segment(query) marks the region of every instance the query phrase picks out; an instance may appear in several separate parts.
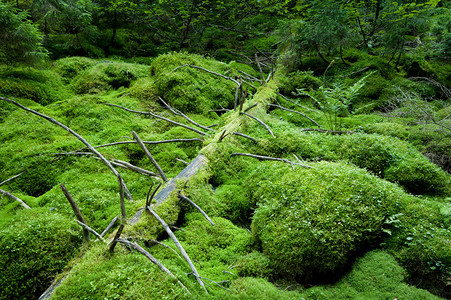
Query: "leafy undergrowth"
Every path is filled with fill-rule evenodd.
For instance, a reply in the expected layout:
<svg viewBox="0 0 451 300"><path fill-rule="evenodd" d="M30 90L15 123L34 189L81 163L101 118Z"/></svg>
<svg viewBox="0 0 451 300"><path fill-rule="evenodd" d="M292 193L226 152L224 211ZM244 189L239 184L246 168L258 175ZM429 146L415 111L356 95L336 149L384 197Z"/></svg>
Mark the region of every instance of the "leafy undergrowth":
<svg viewBox="0 0 451 300"><path fill-rule="evenodd" d="M0 95L10 97L69 126L93 145L132 140L133 130L145 141L199 138L195 141L146 145L169 179L175 177L201 151L208 159L208 165L188 181L179 179L176 189L197 203L212 219L216 226L210 225L200 213L174 193L155 209L173 229L207 286L208 295L200 288L187 263L172 251L176 246L151 214L144 211L136 224L127 224L121 236L139 244L164 264L193 295L189 295L177 281L166 275L141 254L119 243L111 255L106 244L92 238L80 257L74 258L80 247L81 231L72 220L73 212L59 186L62 182L73 196L90 227L101 232L120 211L117 179L101 161L95 159L74 136L47 121L0 101L0 182L17 174L23 174L1 187L25 201L32 209L28 212L10 198L3 198L0 210L0 239L6 276L1 277L1 299L17 298L16 284L22 280L30 298L38 296L71 258L68 275L52 296L57 299L172 299L176 298L253 299L337 299L354 298L377 299L434 299L433 294L407 284L414 284L446 298L450 269L450 175L421 155L440 142L444 145L436 154L446 153L446 140L435 127L434 135L423 134L417 116L388 116L371 112L393 95L387 76L379 70L371 75L378 84L361 90L362 95L337 116L336 127L358 133L337 135L299 130L303 128L318 128L312 121L300 115L268 106L274 102L296 110L302 109L277 95L277 90L286 93L319 88L325 82L309 72L276 75L275 80L258 89L250 88L242 108L271 127L274 137L257 121L232 110L220 116L208 110L233 107L236 85L231 81L185 65L191 64L231 77L238 76L237 68L259 78L259 73L249 67L233 62L226 64L196 55L169 53L152 60L150 66L116 61L105 61L76 57L58 60L49 71L34 70L29 77L18 79L19 71L6 71L0 76ZM135 200L124 204L128 219L143 207L150 186L160 180L117 167ZM107 159L124 161L153 172L155 167L137 144L129 143L97 148ZM195 126L163 107L159 97L197 122L215 129L204 136L144 114L138 114L104 104L110 103L138 111L148 111L190 126ZM38 243L32 239L54 229L30 254L43 267L22 269L8 263L11 256L23 261L25 251L11 251L16 247ZM330 118L313 100L299 95L294 101L306 107L304 113L327 129ZM233 153L250 153L286 159L312 168L289 164L280 161L266 162ZM438 105L434 111L438 117L446 117L447 107ZM353 87L359 78L343 80L343 87ZM1 89L16 80L16 91ZM236 131L251 136L254 140L238 136ZM64 241L57 246L47 248L57 240ZM43 255L54 259L54 265L45 259ZM406 81L393 78L407 87ZM27 222L16 223L28 216ZM422 86L412 85L418 92Z"/></svg>

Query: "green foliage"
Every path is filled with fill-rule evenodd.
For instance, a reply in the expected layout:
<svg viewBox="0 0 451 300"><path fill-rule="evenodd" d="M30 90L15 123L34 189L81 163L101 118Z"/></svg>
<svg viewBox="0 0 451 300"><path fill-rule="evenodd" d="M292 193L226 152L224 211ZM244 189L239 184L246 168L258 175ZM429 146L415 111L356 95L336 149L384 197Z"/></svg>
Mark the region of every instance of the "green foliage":
<svg viewBox="0 0 451 300"><path fill-rule="evenodd" d="M0 48L0 61L12 64L22 62L30 64L38 62L47 57L47 52L42 46L42 41L43 37L37 28L37 26L28 20L28 13L14 8L10 3L0 2L0 40L2 40Z"/></svg>
<svg viewBox="0 0 451 300"><path fill-rule="evenodd" d="M78 225L69 218L46 209L25 210L18 213L8 227L0 229L0 266L2 270L0 277L0 299L37 299L49 285L55 275L62 270L69 260L73 258L76 253L81 241L81 231Z"/></svg>
<svg viewBox="0 0 451 300"><path fill-rule="evenodd" d="M404 281L406 274L405 270L399 266L392 256L384 252L375 250L366 254L355 262L350 272L337 283L333 285L328 285L310 288L301 293L302 297L306 299L388 299L394 298L405 299L441 299L425 291L418 289L407 284Z"/></svg>
<svg viewBox="0 0 451 300"><path fill-rule="evenodd" d="M99 63L79 73L74 79L73 85L75 92L79 94L94 93L98 93L112 89L117 89L120 87L129 87L133 81L141 77L145 77L148 73L148 67L140 65L123 63L121 62L114 62L105 62Z"/></svg>
<svg viewBox="0 0 451 300"><path fill-rule="evenodd" d="M233 82L227 80L201 70L191 68L183 65L189 64L201 67L230 77L230 67L226 64L204 58L198 55L191 55L180 53L171 53L160 56L154 60L151 66L151 75L156 77L154 85L155 97L160 96L172 106L184 112L207 113L208 110L222 107L229 107L233 104L236 86Z"/></svg>
<svg viewBox="0 0 451 300"><path fill-rule="evenodd" d="M312 165L313 169L296 168L294 172L288 166L272 163L262 163L246 181L253 200L258 202L252 222L252 232L261 245L262 251L270 260L276 276L304 281L319 280L325 276L330 278L341 274L355 253L376 245L380 238L385 219L402 208L402 199L407 196L394 185L370 175L366 171L340 163L317 163Z"/></svg>
<svg viewBox="0 0 451 300"><path fill-rule="evenodd" d="M313 72L303 71L297 71L286 75L282 75L278 76L278 84L280 92L285 95L290 95L298 89L307 90L307 91L314 90L318 89L322 84L321 80L313 76Z"/></svg>

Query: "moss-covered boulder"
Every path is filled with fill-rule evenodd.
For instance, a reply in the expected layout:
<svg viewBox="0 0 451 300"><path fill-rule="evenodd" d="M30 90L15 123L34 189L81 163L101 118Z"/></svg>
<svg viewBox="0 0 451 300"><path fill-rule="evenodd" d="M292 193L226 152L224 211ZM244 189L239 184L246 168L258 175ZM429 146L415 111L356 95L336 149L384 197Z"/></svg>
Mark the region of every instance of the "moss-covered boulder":
<svg viewBox="0 0 451 300"><path fill-rule="evenodd" d="M76 253L81 241L82 236L80 227L69 218L45 209L33 209L19 212L8 226L0 229L0 280L0 299L37 299L48 286L53 279Z"/></svg>
<svg viewBox="0 0 451 300"><path fill-rule="evenodd" d="M254 171L247 182L252 195L252 200L258 203L251 226L253 234L260 243L263 253L268 257L277 276L305 281L330 278L341 273L356 253L377 245L380 241L385 220L402 209L402 198L409 197L403 191L394 185L369 174L364 170L341 163L329 163L323 162L314 164L312 169L297 169L293 171L289 167L278 164L264 163Z"/></svg>

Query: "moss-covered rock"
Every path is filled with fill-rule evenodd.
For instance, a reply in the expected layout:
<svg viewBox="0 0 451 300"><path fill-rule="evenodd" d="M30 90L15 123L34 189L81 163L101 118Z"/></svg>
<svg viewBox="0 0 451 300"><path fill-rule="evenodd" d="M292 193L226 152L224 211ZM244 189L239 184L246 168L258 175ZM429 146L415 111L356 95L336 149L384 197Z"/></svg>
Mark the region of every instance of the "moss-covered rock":
<svg viewBox="0 0 451 300"><path fill-rule="evenodd" d="M271 260L271 265L278 276L305 281L309 280L330 278L340 274L351 260L354 254L366 248L377 245L380 240L385 219L399 211L402 206L402 198L407 196L394 185L370 175L364 170L340 163L315 163L312 169L298 169L294 171L287 167L269 163L262 163L247 180L253 201L258 203L251 226L253 234L260 243L264 254Z"/></svg>

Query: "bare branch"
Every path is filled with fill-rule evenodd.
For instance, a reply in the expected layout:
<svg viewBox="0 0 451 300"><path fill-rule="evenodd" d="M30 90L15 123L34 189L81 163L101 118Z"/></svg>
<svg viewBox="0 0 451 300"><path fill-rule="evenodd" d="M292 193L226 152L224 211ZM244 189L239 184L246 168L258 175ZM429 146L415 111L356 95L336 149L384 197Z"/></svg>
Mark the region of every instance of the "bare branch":
<svg viewBox="0 0 451 300"><path fill-rule="evenodd" d="M256 143L257 143L259 142L255 139L247 135L243 134L239 132L233 132L234 135L240 136L251 140Z"/></svg>
<svg viewBox="0 0 451 300"><path fill-rule="evenodd" d="M307 110L308 111L316 111L314 110L313 110L307 107L301 105L290 99L283 95L279 93L276 93L285 100L301 108L303 108Z"/></svg>
<svg viewBox="0 0 451 300"><path fill-rule="evenodd" d="M313 131L325 133L340 134L353 134L357 132L352 131L341 131L331 130L321 129L309 128L305 128L300 130L300 131L304 132Z"/></svg>
<svg viewBox="0 0 451 300"><path fill-rule="evenodd" d="M176 278L167 268L148 252L136 243L131 242L121 238L120 237L117 241L135 249L139 252L145 256L153 263L157 265L160 269L161 270L167 274L172 278L177 280L178 282L187 293L191 295L190 291L178 280Z"/></svg>
<svg viewBox="0 0 451 300"><path fill-rule="evenodd" d="M266 160L279 161L287 163L291 165L291 166L296 165L297 165L308 168L313 168L310 166L305 165L298 163L296 163L286 159L270 157L258 155L247 153L232 153L231 156L246 156L256 158L262 160Z"/></svg>
<svg viewBox="0 0 451 300"><path fill-rule="evenodd" d="M106 105L120 108L130 112L147 115L157 118L176 125L180 126L193 131L197 133L203 135L205 135L208 134L192 127L186 125L169 119L158 115L151 112L145 112L132 110L118 105L107 103L102 103Z"/></svg>
<svg viewBox="0 0 451 300"><path fill-rule="evenodd" d="M1 189L0 190L0 194L4 195L14 200L19 202L25 209L30 209L30 207L22 200L8 192Z"/></svg>
<svg viewBox="0 0 451 300"><path fill-rule="evenodd" d="M182 164L189 165L189 162L183 160L178 158L176 158L176 162L177 161L184 163Z"/></svg>
<svg viewBox="0 0 451 300"><path fill-rule="evenodd" d="M89 231L94 234L97 238L106 243L107 242L103 239L104 238L99 235L101 234L98 234L95 230L91 228L87 225L86 224L79 221L75 219L74 219L78 224Z"/></svg>
<svg viewBox="0 0 451 300"><path fill-rule="evenodd" d="M145 153L151 161L154 166L155 166L162 178L165 182L168 180L166 176L161 168L152 155L146 147L142 142L138 135L137 135L135 131L132 132L134 138L138 143L141 148Z"/></svg>
<svg viewBox="0 0 451 300"><path fill-rule="evenodd" d="M151 240L151 242L156 244L161 245L168 249L169 249L175 253L182 261L184 259L178 254L176 250L175 250L171 247L163 243L156 240Z"/></svg>
<svg viewBox="0 0 451 300"><path fill-rule="evenodd" d="M105 229L100 235L101 237L105 237L105 236L107 233L114 225L119 218L119 216L115 216L117 217L114 217L107 227Z"/></svg>
<svg viewBox="0 0 451 300"><path fill-rule="evenodd" d="M72 208L77 219L81 222L85 224L86 224L86 221L85 221L83 216L72 196L67 189L64 184L61 184L60 187L63 193L70 204ZM89 232L88 230L84 228L83 231L83 238L85 242L89 242Z"/></svg>
<svg viewBox="0 0 451 300"><path fill-rule="evenodd" d="M298 114L306 118L312 122L319 127L323 127L322 126L312 119L306 115L300 112L283 107L279 105L273 104L268 104L268 106L270 106L278 108L282 110L283 110Z"/></svg>
<svg viewBox="0 0 451 300"><path fill-rule="evenodd" d="M244 115L245 115L257 121L265 127L271 135L273 137L275 137L273 133L269 127L262 121L256 117L255 117L244 112L240 113Z"/></svg>
<svg viewBox="0 0 451 300"><path fill-rule="evenodd" d="M208 292L195 267L188 255L172 231L164 220L155 212L154 212L150 206L147 206L147 208L152 215L162 224L165 230L171 238L178 249L184 258L187 262L193 272L193 273L201 287L203 287L203 288L208 295Z"/></svg>
<svg viewBox="0 0 451 300"><path fill-rule="evenodd" d="M168 104L160 97L159 96L159 100L174 114L180 116L184 118L189 122L196 126L205 130L212 131L214 132L214 130L210 128L199 124L191 119L180 111L174 108L173 108Z"/></svg>
<svg viewBox="0 0 451 300"><path fill-rule="evenodd" d="M115 159L111 163L117 166L131 170L144 175L153 176L157 176L158 174L147 170L133 165L124 161Z"/></svg>
<svg viewBox="0 0 451 300"><path fill-rule="evenodd" d="M193 142L195 141L202 142L202 139L197 138L193 138L191 139L176 139L157 141L141 141L145 144L160 144L164 143L181 142ZM115 142L101 145L95 146L94 147L94 148L98 148L111 146L125 144L131 144L138 143L135 141L123 141L119 142Z"/></svg>
<svg viewBox="0 0 451 300"><path fill-rule="evenodd" d="M109 252L112 253L114 252L114 249L120 237L125 226L123 222L118 229L115 236L110 245Z"/></svg>
<svg viewBox="0 0 451 300"><path fill-rule="evenodd" d="M209 217L200 207L187 197L181 194L179 190L178 194L179 198L187 201L192 205L208 220L212 226L216 226L215 225Z"/></svg>
<svg viewBox="0 0 451 300"><path fill-rule="evenodd" d="M113 173L118 178L119 174L111 164L108 160L106 160L104 156L94 148L80 135L65 125L48 116L26 107L13 100L4 97L0 97L0 100L2 100L10 102L24 110L25 110L41 117L59 126L73 135L83 143L94 153L102 160ZM127 196L131 201L132 199L131 193L127 192ZM121 183L127 191L129 190L128 189L125 184L122 180Z"/></svg>
<svg viewBox="0 0 451 300"><path fill-rule="evenodd" d="M0 183L0 187L1 186L14 179L22 175L24 173L22 172L12 177L7 179Z"/></svg>

